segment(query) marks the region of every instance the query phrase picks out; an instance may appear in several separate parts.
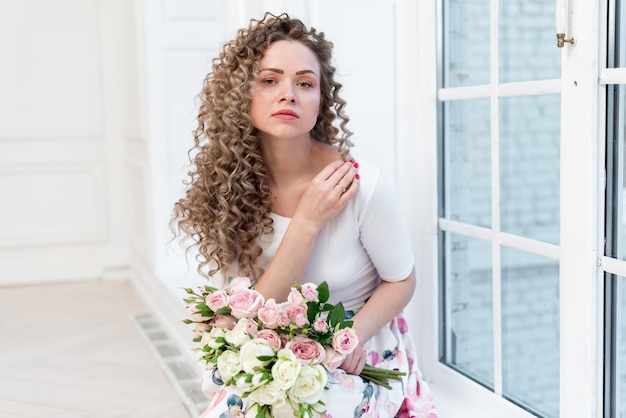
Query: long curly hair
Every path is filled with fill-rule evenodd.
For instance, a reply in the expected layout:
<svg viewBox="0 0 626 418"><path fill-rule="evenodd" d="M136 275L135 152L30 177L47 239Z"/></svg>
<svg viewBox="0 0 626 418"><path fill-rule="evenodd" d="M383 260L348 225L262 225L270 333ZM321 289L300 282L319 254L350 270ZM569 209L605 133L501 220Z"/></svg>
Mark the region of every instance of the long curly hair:
<svg viewBox="0 0 626 418"><path fill-rule="evenodd" d="M344 158L352 145L349 139L352 133L346 126L349 120L343 111L346 103L339 95L342 85L334 79L335 68L331 63L333 44L325 39L324 33L312 28L308 29L300 20L291 18L285 14L278 16L266 13L261 20L252 19L248 28L239 30L235 39L224 45L219 56L212 61L212 70L204 79L196 128L193 133L195 146L189 152L191 164L185 196L175 203L170 227L191 239L186 250L197 247L198 272L207 278L219 271L225 276L234 274L257 278L263 273L263 268L256 263L262 249L256 240L263 234L273 234L268 169L264 162L258 134L249 115L251 97L256 81L260 61L271 43L281 40L292 40L300 42L312 50L321 66L320 84L322 104L315 126L310 133L313 140L335 146Z"/></svg>

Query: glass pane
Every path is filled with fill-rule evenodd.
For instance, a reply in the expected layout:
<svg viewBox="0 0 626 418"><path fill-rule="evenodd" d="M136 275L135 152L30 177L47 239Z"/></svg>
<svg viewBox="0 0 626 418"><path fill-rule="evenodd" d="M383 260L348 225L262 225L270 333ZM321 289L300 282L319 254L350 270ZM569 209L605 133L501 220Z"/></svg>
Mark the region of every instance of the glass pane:
<svg viewBox="0 0 626 418"><path fill-rule="evenodd" d="M449 233L444 233L446 266L445 271L445 309L446 313L445 324L445 362L461 372L493 389L494 376L493 363L493 332L491 243Z"/></svg>
<svg viewBox="0 0 626 418"><path fill-rule="evenodd" d="M543 417L559 417L559 376L560 370L559 343L559 268L558 261L502 247L501 259L502 269L501 285L502 291L502 341L503 393L505 397L538 413Z"/></svg>
<svg viewBox="0 0 626 418"><path fill-rule="evenodd" d="M615 352L614 365L616 372L616 378L613 384L616 397L616 414L613 416L621 417L626 416L626 289L625 282L626 278L622 277L617 277L615 282L616 286L616 293L617 297L615 309Z"/></svg>
<svg viewBox="0 0 626 418"><path fill-rule="evenodd" d="M560 95L555 95L532 96L502 98L500 108L500 164L501 176L500 193L501 193L501 231L554 244L559 243L559 219L560 123Z"/></svg>
<svg viewBox="0 0 626 418"><path fill-rule="evenodd" d="M488 99L478 99L476 100L453 101L444 103L444 131L445 209L444 217L485 227L491 227L491 181L490 108Z"/></svg>
<svg viewBox="0 0 626 418"><path fill-rule="evenodd" d="M500 0L499 5L499 69L501 82L515 82L548 79L555 79L560 77L560 70L561 50L556 47L555 18L555 0Z"/></svg>
<svg viewBox="0 0 626 418"><path fill-rule="evenodd" d="M444 52L443 75L443 87L456 87L489 84L490 76L489 70L490 64L490 0L443 0L444 28Z"/></svg>

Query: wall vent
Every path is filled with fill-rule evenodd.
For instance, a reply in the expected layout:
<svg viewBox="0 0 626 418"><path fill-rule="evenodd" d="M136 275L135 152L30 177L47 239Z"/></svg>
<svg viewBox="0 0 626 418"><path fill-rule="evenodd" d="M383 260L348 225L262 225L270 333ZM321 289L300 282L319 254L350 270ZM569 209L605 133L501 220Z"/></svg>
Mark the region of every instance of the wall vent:
<svg viewBox="0 0 626 418"><path fill-rule="evenodd" d="M209 403L209 399L200 391L200 381L201 373L200 368L187 357L183 355L179 347L170 337L156 317L150 313L142 313L131 316L132 321L148 345L187 409L192 417L197 417L205 410Z"/></svg>

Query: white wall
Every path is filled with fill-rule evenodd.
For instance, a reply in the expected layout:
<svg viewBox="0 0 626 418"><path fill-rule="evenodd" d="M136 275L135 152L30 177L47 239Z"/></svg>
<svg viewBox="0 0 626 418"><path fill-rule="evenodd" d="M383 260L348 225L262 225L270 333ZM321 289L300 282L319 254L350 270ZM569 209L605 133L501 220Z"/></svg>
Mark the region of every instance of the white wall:
<svg viewBox="0 0 626 418"><path fill-rule="evenodd" d="M0 6L0 128L0 285L93 278L122 275L128 264L124 186L122 117L126 108L122 82L125 73L119 17L123 13L121 0L33 0L26 1L3 1Z"/></svg>

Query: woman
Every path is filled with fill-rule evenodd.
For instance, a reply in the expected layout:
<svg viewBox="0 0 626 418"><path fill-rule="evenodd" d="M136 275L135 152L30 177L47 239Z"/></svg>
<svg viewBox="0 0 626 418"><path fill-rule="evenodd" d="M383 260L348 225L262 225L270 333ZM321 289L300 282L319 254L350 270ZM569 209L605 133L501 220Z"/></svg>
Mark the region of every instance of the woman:
<svg viewBox="0 0 626 418"><path fill-rule="evenodd" d="M237 38L226 44L204 83L193 152L193 170L186 196L176 203L173 217L181 231L192 238L198 250L200 273L210 277L248 276L255 280L255 288L267 299L285 300L294 282L328 282L330 289L330 303L343 302L344 306L355 313L352 319L361 344L328 379L330 390L326 391L327 417L366 416L437 416L430 394L416 366L415 353L402 313L415 288L414 263L410 244L397 204L375 167L362 161L357 162L349 156L351 132L346 128L348 118L343 111L346 102L338 95L342 85L334 80L335 69L331 64L332 44L313 28L308 29L297 19L267 15L239 32ZM209 375L203 389L210 394L217 393L203 417L244 416L246 403L231 386L225 388ZM358 375L366 364L405 371L407 375L390 390L365 382Z"/></svg>

